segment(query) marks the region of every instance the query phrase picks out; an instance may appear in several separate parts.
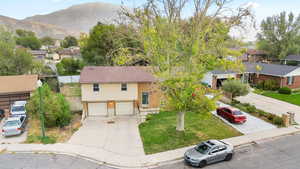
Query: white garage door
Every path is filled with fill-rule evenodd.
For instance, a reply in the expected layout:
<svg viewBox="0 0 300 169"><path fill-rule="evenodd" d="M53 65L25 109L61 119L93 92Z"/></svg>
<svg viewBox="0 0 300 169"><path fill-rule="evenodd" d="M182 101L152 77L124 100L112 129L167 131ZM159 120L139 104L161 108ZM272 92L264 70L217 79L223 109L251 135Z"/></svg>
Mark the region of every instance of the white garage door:
<svg viewBox="0 0 300 169"><path fill-rule="evenodd" d="M88 107L89 115L92 116L106 116L107 114L107 104L105 103L88 103Z"/></svg>
<svg viewBox="0 0 300 169"><path fill-rule="evenodd" d="M133 102L117 102L116 105L116 115L133 115Z"/></svg>

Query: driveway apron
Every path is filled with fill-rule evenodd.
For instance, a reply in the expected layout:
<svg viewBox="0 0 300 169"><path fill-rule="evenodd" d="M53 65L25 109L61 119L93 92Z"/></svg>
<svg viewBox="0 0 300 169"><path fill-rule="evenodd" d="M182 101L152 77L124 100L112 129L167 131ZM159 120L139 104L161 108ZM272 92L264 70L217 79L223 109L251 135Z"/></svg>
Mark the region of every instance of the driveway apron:
<svg viewBox="0 0 300 169"><path fill-rule="evenodd" d="M68 143L71 144L93 147L121 155L132 156L138 156L145 155L142 142L139 133L137 119L133 116L126 116L120 117L115 118L114 123L108 123L109 119L102 117L89 117L84 121L82 126L71 138Z"/></svg>

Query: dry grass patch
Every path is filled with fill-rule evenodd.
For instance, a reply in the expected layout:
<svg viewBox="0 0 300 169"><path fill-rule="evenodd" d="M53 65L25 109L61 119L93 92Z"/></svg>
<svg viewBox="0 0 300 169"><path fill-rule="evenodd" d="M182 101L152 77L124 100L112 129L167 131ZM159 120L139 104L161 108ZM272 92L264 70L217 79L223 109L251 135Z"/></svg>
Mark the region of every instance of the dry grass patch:
<svg viewBox="0 0 300 169"><path fill-rule="evenodd" d="M75 131L77 131L81 125L81 115L77 113L75 113L72 118L71 122L69 125L62 128L56 127L50 128L46 128L46 133L47 139L46 141L42 141L40 138L41 134L40 120L36 118L30 118L28 122L28 136L26 141L24 142L27 143L62 143L68 141Z"/></svg>

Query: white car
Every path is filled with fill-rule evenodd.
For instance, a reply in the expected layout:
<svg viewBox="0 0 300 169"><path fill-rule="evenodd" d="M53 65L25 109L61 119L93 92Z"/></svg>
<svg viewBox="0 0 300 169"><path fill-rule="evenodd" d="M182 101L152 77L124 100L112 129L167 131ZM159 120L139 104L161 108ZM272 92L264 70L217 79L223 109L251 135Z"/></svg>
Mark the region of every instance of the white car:
<svg viewBox="0 0 300 169"><path fill-rule="evenodd" d="M10 116L23 116L25 115L26 117L26 109L25 107L27 102L25 101L17 101L13 103L11 107L10 114Z"/></svg>
<svg viewBox="0 0 300 169"><path fill-rule="evenodd" d="M26 124L26 120L27 122L26 116L17 116L15 117L9 117L5 122L2 128L2 135L5 137L18 135L22 134L25 130Z"/></svg>

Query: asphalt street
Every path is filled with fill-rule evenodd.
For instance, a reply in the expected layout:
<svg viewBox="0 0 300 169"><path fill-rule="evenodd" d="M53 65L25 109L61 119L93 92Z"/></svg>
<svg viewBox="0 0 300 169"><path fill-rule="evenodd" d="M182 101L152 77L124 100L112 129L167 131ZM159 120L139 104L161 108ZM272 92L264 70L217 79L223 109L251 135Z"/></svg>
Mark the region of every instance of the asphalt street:
<svg viewBox="0 0 300 169"><path fill-rule="evenodd" d="M112 168L102 165L94 163L90 161L79 158L66 155L46 154L22 154L16 153L14 154L1 154L0 157L0 169L112 169Z"/></svg>
<svg viewBox="0 0 300 169"><path fill-rule="evenodd" d="M300 136L298 133L297 135L284 137L274 140L270 140L258 143L253 145L241 147L242 148L237 149L234 157L231 161L227 162L222 162L210 165L205 167L205 169L300 169ZM171 164L165 165L155 169L192 169L193 167L188 166L182 162L179 162Z"/></svg>
<svg viewBox="0 0 300 169"><path fill-rule="evenodd" d="M241 147L237 149L234 158L228 162L222 162L206 166L205 169L300 169L300 134L292 136L288 136L273 140L267 140L251 145ZM65 155L45 154L30 154L16 153L10 154L5 153L0 155L0 169L114 169L101 164L97 164L87 160L75 157ZM176 163L168 164L155 168L156 169L193 169L181 161Z"/></svg>

